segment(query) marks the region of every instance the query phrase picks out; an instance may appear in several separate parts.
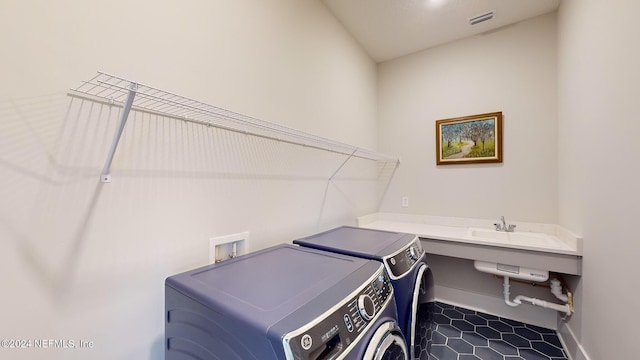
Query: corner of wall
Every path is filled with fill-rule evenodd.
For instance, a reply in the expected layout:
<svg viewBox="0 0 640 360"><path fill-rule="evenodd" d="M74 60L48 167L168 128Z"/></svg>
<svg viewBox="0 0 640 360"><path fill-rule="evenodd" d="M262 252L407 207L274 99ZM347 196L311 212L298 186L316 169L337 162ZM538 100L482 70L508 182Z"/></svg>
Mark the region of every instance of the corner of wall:
<svg viewBox="0 0 640 360"><path fill-rule="evenodd" d="M558 326L558 333L559 337L568 356L570 360L592 360L587 354L585 350L580 343L568 323L564 322L560 322Z"/></svg>

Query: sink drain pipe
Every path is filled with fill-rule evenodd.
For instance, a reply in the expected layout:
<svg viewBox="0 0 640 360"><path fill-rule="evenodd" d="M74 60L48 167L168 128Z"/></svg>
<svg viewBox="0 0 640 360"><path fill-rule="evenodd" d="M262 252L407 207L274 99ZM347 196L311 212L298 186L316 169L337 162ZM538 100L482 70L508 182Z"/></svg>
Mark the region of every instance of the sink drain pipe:
<svg viewBox="0 0 640 360"><path fill-rule="evenodd" d="M572 314L572 307L568 304L558 304L534 298L528 297L521 295L516 296L512 302L510 299L510 285L508 276L503 276L504 280L503 286L504 298L506 304L513 307L516 307L522 304L522 301L525 301L533 305L545 308L552 309L557 311L566 313L568 316ZM562 294L561 288L557 289L558 288L554 289L553 278L551 287L552 289L552 293L558 297L559 299L565 301L560 297L568 297ZM559 290L559 294L555 293ZM557 285L559 287L559 280Z"/></svg>

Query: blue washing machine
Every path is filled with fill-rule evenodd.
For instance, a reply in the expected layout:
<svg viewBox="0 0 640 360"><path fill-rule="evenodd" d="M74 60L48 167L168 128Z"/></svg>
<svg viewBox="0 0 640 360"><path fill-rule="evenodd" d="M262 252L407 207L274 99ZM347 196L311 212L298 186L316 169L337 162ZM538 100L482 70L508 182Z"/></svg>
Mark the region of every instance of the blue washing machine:
<svg viewBox="0 0 640 360"><path fill-rule="evenodd" d="M389 277L379 262L285 244L276 246L170 277L165 280L165 360L199 359L244 360L377 360L381 359L408 360L409 355L402 333L398 326L393 288Z"/></svg>
<svg viewBox="0 0 640 360"><path fill-rule="evenodd" d="M399 323L410 350L411 359L428 359L431 345L432 322L434 301L433 282L433 277L426 260L426 255L417 236L410 234L375 230L355 227L343 226L315 235L293 241L293 243L303 246L362 258L376 260L383 263L390 277L395 293Z"/></svg>

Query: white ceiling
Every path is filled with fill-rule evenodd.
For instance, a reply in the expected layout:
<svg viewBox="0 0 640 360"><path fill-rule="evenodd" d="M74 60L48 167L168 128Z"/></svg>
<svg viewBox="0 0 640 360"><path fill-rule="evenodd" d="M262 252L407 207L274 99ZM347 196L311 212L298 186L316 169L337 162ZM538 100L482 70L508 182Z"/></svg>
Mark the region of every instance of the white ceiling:
<svg viewBox="0 0 640 360"><path fill-rule="evenodd" d="M322 0L322 1L376 62L385 61L441 44L488 31L557 10L560 0ZM469 25L469 19L492 10L496 11L493 19L474 26Z"/></svg>

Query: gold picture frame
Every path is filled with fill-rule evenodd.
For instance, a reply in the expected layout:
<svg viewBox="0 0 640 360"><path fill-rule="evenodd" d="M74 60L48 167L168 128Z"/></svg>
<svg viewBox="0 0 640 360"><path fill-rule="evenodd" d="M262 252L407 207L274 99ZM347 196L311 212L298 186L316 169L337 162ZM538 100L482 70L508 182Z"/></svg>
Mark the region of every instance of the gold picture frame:
<svg viewBox="0 0 640 360"><path fill-rule="evenodd" d="M488 113L441 120L436 120L436 165L480 163L501 163L503 158L502 143L502 112Z"/></svg>

